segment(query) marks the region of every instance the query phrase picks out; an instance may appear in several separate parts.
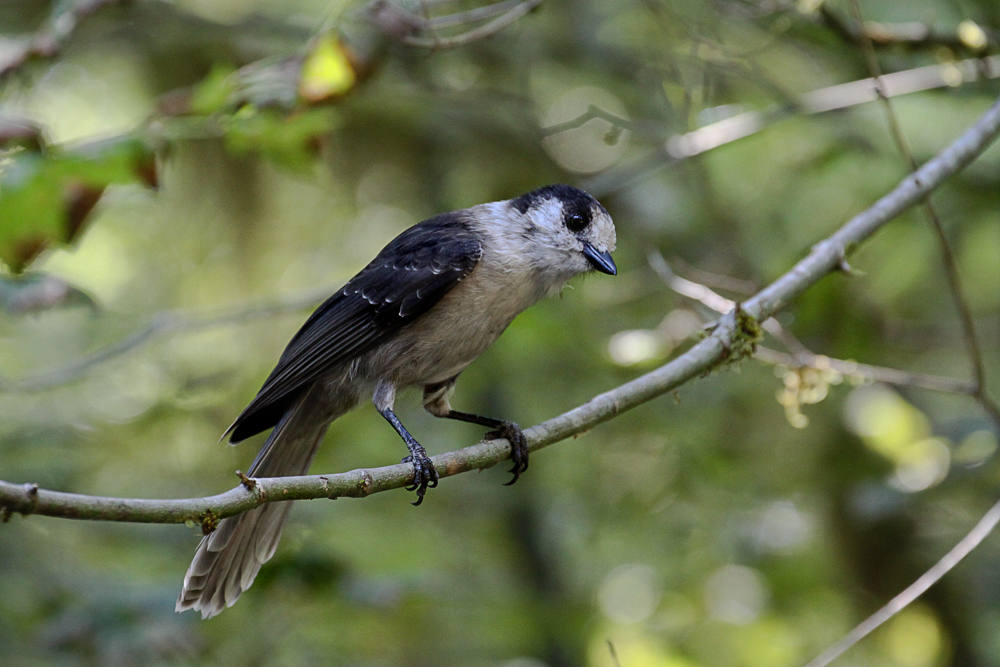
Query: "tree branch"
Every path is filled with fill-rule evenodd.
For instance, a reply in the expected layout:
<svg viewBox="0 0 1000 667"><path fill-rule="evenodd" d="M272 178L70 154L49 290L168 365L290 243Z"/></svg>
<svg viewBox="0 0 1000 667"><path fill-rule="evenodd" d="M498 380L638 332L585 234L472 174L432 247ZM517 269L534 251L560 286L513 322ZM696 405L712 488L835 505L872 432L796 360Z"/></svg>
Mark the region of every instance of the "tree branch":
<svg viewBox="0 0 1000 667"><path fill-rule="evenodd" d="M977 53L996 51L1000 46L1000 40L995 32L982 27L971 21L965 21L953 31L936 30L926 23L915 22L897 23L882 23L858 19L855 12L855 23L853 24L837 15L827 3L823 3L817 13L818 19L843 41L851 44L864 46L865 41L877 47L904 47L912 50L945 47L953 50Z"/></svg>
<svg viewBox="0 0 1000 667"><path fill-rule="evenodd" d="M988 536L1000 521L1000 502L997 502L968 534L944 557L901 593L809 663L806 667L824 667L836 659L915 600L950 571ZM1000 425L1000 408L985 392L985 375L982 358L971 312L961 288L956 261L935 208L928 197L924 202L924 208L940 246L948 285L962 321L965 340L972 363L974 379L968 393L974 397L999 427ZM900 153L913 173L917 170L916 164L891 102L885 93L880 68L871 37L863 31L860 38L869 69L876 83L876 91L884 107L889 127ZM859 0L851 0L852 13L858 24L864 25Z"/></svg>
<svg viewBox="0 0 1000 667"><path fill-rule="evenodd" d="M20 47L7 54L0 63L0 82L27 62L34 58L51 58L58 54L62 47L71 37L81 20L107 5L122 3L125 0L76 0L69 3L58 3L49 18L41 29L23 40Z"/></svg>
<svg viewBox="0 0 1000 667"><path fill-rule="evenodd" d="M803 94L792 104L778 104L765 109L746 111L682 134L671 136L662 147L628 165L609 170L584 182L583 187L597 196L603 196L617 191L636 180L689 158L753 135L798 114L813 115L847 108L879 100L875 78L867 78L819 89ZM892 97L941 88L955 86L980 79L994 79L1000 77L1000 55L916 68L881 76L883 94Z"/></svg>
<svg viewBox="0 0 1000 667"><path fill-rule="evenodd" d="M971 396L975 389L972 382L954 378L903 371L896 369L859 363L853 361L832 358L810 352L791 354L760 347L755 357L767 363L795 368L809 368L822 371L829 370L848 377L853 377L900 386L919 388L938 392L959 394Z"/></svg>
<svg viewBox="0 0 1000 667"><path fill-rule="evenodd" d="M790 110L777 108L763 111L749 111L672 138L667 143L667 152L644 159L640 168L634 166L613 173L609 172L592 179L583 186L598 196L615 190L637 177L751 135L769 127L790 114ZM0 377L0 391L35 391L47 389L80 378L92 367L131 350L148 341L171 332L228 323L240 318L239 312L195 324L165 324L174 318L185 320L191 316L180 310L157 314L145 328L116 343L64 366L49 370L18 380ZM1000 78L1000 55L980 60L968 60L953 64L929 66L881 76L883 94L889 97L952 85L957 81L972 81L981 75L986 78ZM798 108L805 114L821 113L877 100L876 80L869 78L812 91L800 97ZM623 129L638 129L633 120L628 128L616 117L592 106L581 116L566 123L541 129L544 135L569 129L594 117L600 117ZM190 137L170 130L176 124L187 128L190 119L180 118L159 125L158 134L151 135L150 139ZM247 320L257 316L256 308L247 309ZM199 135L206 130L197 122ZM220 131L212 130L208 135L216 136Z"/></svg>
<svg viewBox="0 0 1000 667"><path fill-rule="evenodd" d="M972 313L964 294L956 260L936 209L929 196L922 204L934 232L941 252L947 283L961 321L967 350L970 358L975 389L972 394L1000 430L1000 406L987 394L984 363ZM892 135L899 151L911 172L916 171L917 165L892 104L886 93L880 66L870 37L864 32L861 38L867 63L875 83L875 90L883 106ZM851 5L856 21L860 24L864 24L858 0L851 0Z"/></svg>
<svg viewBox="0 0 1000 667"><path fill-rule="evenodd" d="M883 607L854 628L840 640L806 665L806 667L825 667L901 610L914 601L951 570L979 545L996 527L1000 520L1000 501L991 508L968 534L951 550L912 584Z"/></svg>
<svg viewBox="0 0 1000 667"><path fill-rule="evenodd" d="M521 0L517 2L499 2L476 9L431 19L419 19L421 28L432 31L436 28L471 23L504 11L500 16L478 27L450 37L437 37L425 38L406 35L399 37L399 41L407 45L437 50L462 46L490 36L509 26L527 14L544 0Z"/></svg>
<svg viewBox="0 0 1000 667"><path fill-rule="evenodd" d="M977 388L974 382L947 377L916 373L833 358L812 352L773 317L762 323L761 327L790 350L790 354L758 346L755 358L773 365L782 365L792 368L810 368L822 371L833 371L842 375L901 386L913 387L948 393L954 393L975 397ZM723 297L704 285L687 280L675 274L660 253L652 250L648 256L649 264L670 289L681 295L699 302L715 312L722 314L727 313L737 306L736 302Z"/></svg>
<svg viewBox="0 0 1000 667"><path fill-rule="evenodd" d="M751 353L758 334L754 320L765 320L829 273L838 269L846 254L888 222L923 199L982 153L1000 133L1000 104L998 100L961 137L864 212L856 216L827 239L815 245L810 253L790 270L737 309L722 317L712 334L675 359L653 371L598 396L576 408L525 431L532 452L580 433L676 388L741 355ZM38 514L68 518L163 523L199 522L210 529L219 518L229 517L270 501L364 496L410 484L413 473L410 465L399 465L335 474L259 479L219 495L203 498L167 500L106 498L41 490L35 485L18 485L0 481L0 506L4 513ZM502 440L492 440L432 458L442 477L492 466L510 456L510 445Z"/></svg>

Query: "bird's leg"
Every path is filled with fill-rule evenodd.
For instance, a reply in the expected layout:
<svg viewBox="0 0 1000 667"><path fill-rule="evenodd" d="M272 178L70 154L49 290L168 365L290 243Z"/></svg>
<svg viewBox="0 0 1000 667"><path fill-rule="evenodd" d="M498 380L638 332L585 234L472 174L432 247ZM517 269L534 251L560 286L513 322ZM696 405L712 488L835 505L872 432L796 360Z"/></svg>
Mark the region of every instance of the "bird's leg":
<svg viewBox="0 0 1000 667"><path fill-rule="evenodd" d="M454 410L450 410L441 417L477 424L492 429L484 437L489 438L504 438L510 443L513 466L510 471L514 477L504 485L513 485L522 473L528 469L529 455L528 442L521 429L516 423Z"/></svg>
<svg viewBox="0 0 1000 667"><path fill-rule="evenodd" d="M476 424L492 429L485 437L507 439L511 446L511 458L514 465L510 471L514 477L506 485L512 485L528 467L529 452L527 440L519 426L512 422L458 411L451 409L449 399L458 376L457 375L445 381L424 386L423 402L425 409L436 417L452 419Z"/></svg>
<svg viewBox="0 0 1000 667"><path fill-rule="evenodd" d="M421 504L427 489L437 487L439 476L424 448L405 428L391 409L387 407L379 410L380 414L390 423L404 441L410 454L401 461L405 463L412 463L414 471L413 483L405 488L410 491L417 490L417 500L412 503L415 507Z"/></svg>

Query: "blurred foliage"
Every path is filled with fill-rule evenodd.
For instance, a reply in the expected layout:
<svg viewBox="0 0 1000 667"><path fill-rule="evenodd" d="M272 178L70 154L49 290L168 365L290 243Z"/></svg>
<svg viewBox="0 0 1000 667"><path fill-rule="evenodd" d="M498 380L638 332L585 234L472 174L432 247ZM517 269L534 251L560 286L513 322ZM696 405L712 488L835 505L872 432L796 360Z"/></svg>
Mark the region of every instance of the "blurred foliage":
<svg viewBox="0 0 1000 667"><path fill-rule="evenodd" d="M127 337L167 308L226 309L245 300L339 286L403 228L438 212L509 197L552 181L593 187L617 221L619 277L586 279L525 313L460 380L454 406L531 425L560 413L685 349L702 324L702 309L672 294L645 262L654 247L693 281L719 280L735 300L745 284L762 285L788 269L809 247L891 188L906 173L878 104L789 120L698 157L666 167L665 139L739 112L785 102L801 93L869 76L861 52L829 16L850 25L849 2L725 0L551 0L493 37L441 52L404 47L366 23L363 5L349 1L141 1L109 4L78 20L51 55L36 55L7 74L0 89L0 118L23 118L43 131L7 124L0 171L0 247L11 270L32 258L9 248L28 231L48 240L24 281L0 280L0 305L23 293L32 307L0 311L0 375L16 379L66 364ZM996 428L969 398L873 385L862 378L773 367L748 359L533 457L531 470L511 489L500 469L446 480L415 510L404 493L298 505L278 552L240 603L209 622L171 611L199 535L186 527L100 524L16 517L0 528L0 643L3 665L464 665L634 667L790 667L807 661L924 572L997 500ZM256 390L307 312L172 333L94 366L75 381L37 393L0 392L0 478L74 492L147 497L200 496L230 488L256 451L217 444L218 437ZM850 259L859 275L828 277L779 317L815 353L919 372L967 378L969 363L932 234L919 211L893 222ZM852 651L843 665L1000 665L1000 551L995 536L908 610ZM1000 155L995 148L935 194L979 325L992 392L1000 395ZM878 47L885 71L899 71L989 52L1000 23L1000 6L992 0L864 0L865 17L883 26L922 25L939 35L983 33L988 39ZM957 137L998 94L995 81L897 97L895 109L919 161ZM334 423L313 470L336 471L398 462L404 448L374 411L364 408ZM48 15L76 5L21 0L0 4L0 61L48 24ZM480 429L432 419L412 397L400 401L400 417L434 454L473 443ZM129 146L160 145L158 191L141 186ZM84 226L66 228L67 198L77 182L96 192ZM572 120L593 106L607 113L550 137L540 128ZM483 3L454 2L446 11L473 9Z"/></svg>
<svg viewBox="0 0 1000 667"><path fill-rule="evenodd" d="M44 152L33 150L14 150L0 160L0 253L0 259L15 273L19 273L44 250L52 245L73 242L82 230L90 214L108 185L144 181L152 187L156 184L155 162L151 150L136 139L110 142L101 142L71 151L52 149Z"/></svg>

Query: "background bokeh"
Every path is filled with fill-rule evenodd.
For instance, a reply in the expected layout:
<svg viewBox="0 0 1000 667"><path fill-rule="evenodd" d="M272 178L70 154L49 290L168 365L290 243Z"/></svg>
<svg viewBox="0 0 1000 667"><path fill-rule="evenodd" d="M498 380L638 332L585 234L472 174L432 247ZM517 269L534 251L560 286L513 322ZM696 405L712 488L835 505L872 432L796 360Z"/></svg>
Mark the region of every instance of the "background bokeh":
<svg viewBox="0 0 1000 667"><path fill-rule="evenodd" d="M54 57L33 59L2 79L0 109L40 124L50 145L65 146L131 133L156 137L159 185L111 184L72 244L49 247L28 269L72 289L41 307L0 311L0 479L73 492L142 497L198 497L231 488L260 442L227 447L218 438L263 380L309 307L356 272L398 231L437 212L510 197L552 181L592 188L617 220L619 277L591 276L528 311L460 378L455 408L510 418L526 426L548 419L663 362L696 339L706 310L672 293L646 260L658 250L681 276L718 285L730 298L776 278L820 240L894 186L907 172L878 103L817 116L795 113L753 136L676 163L663 148L668 138L744 111L786 105L800 94L869 76L861 48L841 27L855 25L845 0L550 0L496 36L440 51L389 44L345 96L315 104L219 106L168 114L170 92L192 86L203 102L238 67L305 52L313 34L365 25L360 3L319 0L141 0L103 7L82 19ZM15 516L0 528L0 665L501 665L511 667L790 667L804 663L910 583L950 548L998 498L997 428L970 398L745 360L533 456L531 470L509 489L504 467L447 479L416 509L405 492L298 504L277 554L237 605L207 623L172 608L200 533L196 527L97 523ZM965 379L971 368L931 227L917 209L890 224L850 259L857 274L828 276L779 317L816 354ZM1000 543L994 536L914 605L849 653L840 664L881 666L1000 665ZM993 149L935 194L979 329L992 391L1000 395L1000 153ZM877 47L885 71L901 71L995 52L1000 6L992 0L864 0L865 19L929 32L926 40ZM896 111L918 161L925 160L958 136L999 94L997 81L961 82L954 86L895 98ZM364 408L334 423L312 471L329 472L397 462L404 452L397 436L372 409ZM433 454L475 443L480 428L432 419L410 395L398 404L401 419ZM0 2L0 58L72 3ZM126 352L39 386L17 385L141 332L152 321L160 332ZM593 105L612 115L554 134L541 129L572 120ZM0 303L27 284L5 273ZM458 2L429 7L435 14L478 6ZM229 321L194 325L228 313Z"/></svg>

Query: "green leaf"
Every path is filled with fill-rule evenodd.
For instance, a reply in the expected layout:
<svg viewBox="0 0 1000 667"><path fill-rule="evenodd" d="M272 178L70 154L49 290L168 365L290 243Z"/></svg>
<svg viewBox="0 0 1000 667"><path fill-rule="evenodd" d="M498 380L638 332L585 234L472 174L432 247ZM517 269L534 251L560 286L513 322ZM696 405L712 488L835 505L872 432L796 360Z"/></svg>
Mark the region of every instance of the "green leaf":
<svg viewBox="0 0 1000 667"><path fill-rule="evenodd" d="M259 151L282 166L298 171L307 171L312 167L318 151L320 137L334 129L338 123L338 117L332 109L326 108L312 109L287 115L274 110L258 110L248 105L232 116L225 120L227 147L235 152Z"/></svg>
<svg viewBox="0 0 1000 667"><path fill-rule="evenodd" d="M190 111L196 114L208 115L222 111L226 108L235 88L232 76L235 70L232 66L223 64L215 64L205 79L195 86L190 102Z"/></svg>
<svg viewBox="0 0 1000 667"><path fill-rule="evenodd" d="M16 150L0 160L0 258L13 273L20 273L46 248L58 244L71 242L78 236L105 189L109 184L143 182L151 186L157 185L154 156L149 147L137 139L129 139L98 142L68 151L55 148L45 150Z"/></svg>

